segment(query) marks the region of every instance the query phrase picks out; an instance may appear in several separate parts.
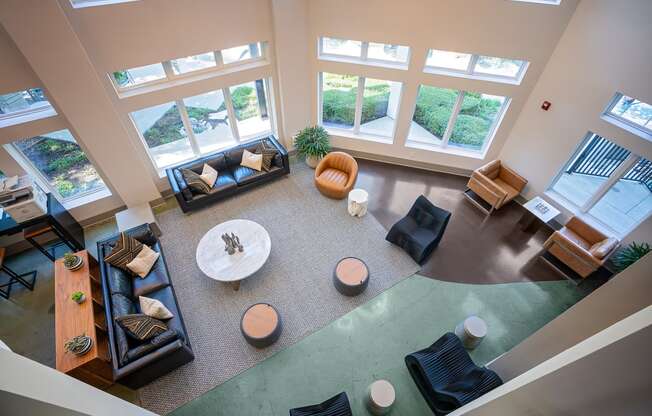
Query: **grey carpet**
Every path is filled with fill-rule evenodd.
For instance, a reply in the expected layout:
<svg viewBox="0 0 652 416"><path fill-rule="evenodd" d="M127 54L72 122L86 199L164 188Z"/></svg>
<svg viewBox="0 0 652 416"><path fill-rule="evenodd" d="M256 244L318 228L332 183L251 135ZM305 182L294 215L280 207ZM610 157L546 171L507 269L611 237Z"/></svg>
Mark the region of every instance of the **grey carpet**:
<svg viewBox="0 0 652 416"><path fill-rule="evenodd" d="M142 405L155 412L164 414L211 389L284 348L291 345L362 304L389 287L417 272L420 268L402 251L384 240L385 230L372 215L356 218L349 216L346 210L346 200L336 201L324 197L314 188L311 170L301 163L294 163L289 176L237 196L195 213L185 215L177 208L158 214L158 221L163 233L161 241L196 360L140 389ZM240 290L236 292L229 286L205 277L195 263L195 249L203 234L216 224L237 218L253 220L264 226L272 238L272 251L267 263L255 274L242 282ZM242 313L249 305L262 301L273 304L281 314L284 326L280 341L266 349L258 350L248 345L240 333L239 324ZM349 298L337 293L332 284L332 271L337 261L344 256L357 256L369 265L371 277L367 290L357 297Z"/></svg>

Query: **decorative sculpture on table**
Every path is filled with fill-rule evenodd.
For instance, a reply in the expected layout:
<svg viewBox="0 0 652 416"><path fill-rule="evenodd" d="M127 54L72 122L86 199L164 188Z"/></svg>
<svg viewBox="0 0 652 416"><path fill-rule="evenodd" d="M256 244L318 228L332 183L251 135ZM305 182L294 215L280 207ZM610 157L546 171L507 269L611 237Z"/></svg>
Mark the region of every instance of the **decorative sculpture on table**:
<svg viewBox="0 0 652 416"><path fill-rule="evenodd" d="M225 250L229 255L233 255L236 251L243 252L244 248L240 241L239 237L232 233L231 234L225 233L221 237L225 243Z"/></svg>

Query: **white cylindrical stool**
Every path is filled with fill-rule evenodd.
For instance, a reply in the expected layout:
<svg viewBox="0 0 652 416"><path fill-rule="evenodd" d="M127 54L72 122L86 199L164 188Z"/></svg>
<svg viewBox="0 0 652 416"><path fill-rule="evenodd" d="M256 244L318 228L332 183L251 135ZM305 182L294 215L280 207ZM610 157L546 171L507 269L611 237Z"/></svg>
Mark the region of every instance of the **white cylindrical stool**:
<svg viewBox="0 0 652 416"><path fill-rule="evenodd" d="M386 380L377 380L372 383L369 388L369 392L367 406L370 412L375 415L385 415L389 413L395 401L395 391L393 385Z"/></svg>
<svg viewBox="0 0 652 416"><path fill-rule="evenodd" d="M360 217L364 216L367 212L368 204L368 193L364 189L356 188L349 192L348 197L348 211L350 215Z"/></svg>
<svg viewBox="0 0 652 416"><path fill-rule="evenodd" d="M476 348L487 334L487 327L485 321L476 316L469 316L462 322L456 326L455 333L461 341L465 348L470 349Z"/></svg>

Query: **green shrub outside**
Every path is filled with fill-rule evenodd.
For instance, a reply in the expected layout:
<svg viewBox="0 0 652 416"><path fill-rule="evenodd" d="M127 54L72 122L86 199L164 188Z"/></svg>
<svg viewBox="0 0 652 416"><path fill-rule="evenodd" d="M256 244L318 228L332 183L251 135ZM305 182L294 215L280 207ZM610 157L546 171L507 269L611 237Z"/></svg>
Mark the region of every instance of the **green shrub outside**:
<svg viewBox="0 0 652 416"><path fill-rule="evenodd" d="M355 86L347 90L335 89L330 89L323 92L323 121L336 124L353 125L355 114L355 105L357 93L357 81ZM366 88L362 108L361 123L363 124L386 116L389 99L389 85L385 84L378 84Z"/></svg>

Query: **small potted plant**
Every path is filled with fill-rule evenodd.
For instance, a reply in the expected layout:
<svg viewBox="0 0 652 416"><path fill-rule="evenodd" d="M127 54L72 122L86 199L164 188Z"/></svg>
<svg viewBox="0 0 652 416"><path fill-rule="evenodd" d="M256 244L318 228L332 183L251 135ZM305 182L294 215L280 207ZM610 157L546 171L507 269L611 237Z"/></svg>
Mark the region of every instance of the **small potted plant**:
<svg viewBox="0 0 652 416"><path fill-rule="evenodd" d="M652 247L647 243L639 243L633 242L625 247L621 249L614 255L612 260L614 264L619 272L624 270L643 257L651 251L652 251Z"/></svg>
<svg viewBox="0 0 652 416"><path fill-rule="evenodd" d="M324 156L329 153L331 149L329 136L326 130L320 126L314 126L312 127L306 127L297 134L294 141L294 145L299 156L304 156L307 165L312 168L316 168L319 163Z"/></svg>
<svg viewBox="0 0 652 416"><path fill-rule="evenodd" d="M77 355L82 355L88 352L92 348L93 340L88 336L84 334L75 337L69 340L64 344L64 348L66 352L71 352Z"/></svg>
<svg viewBox="0 0 652 416"><path fill-rule="evenodd" d="M71 299L75 302L79 304L83 303L84 302L86 298L84 293L80 291L76 291L71 295Z"/></svg>
<svg viewBox="0 0 652 416"><path fill-rule="evenodd" d="M79 256L72 253L65 253L63 263L64 263L64 267L69 270L74 270L78 269L82 266L83 262L83 259Z"/></svg>

